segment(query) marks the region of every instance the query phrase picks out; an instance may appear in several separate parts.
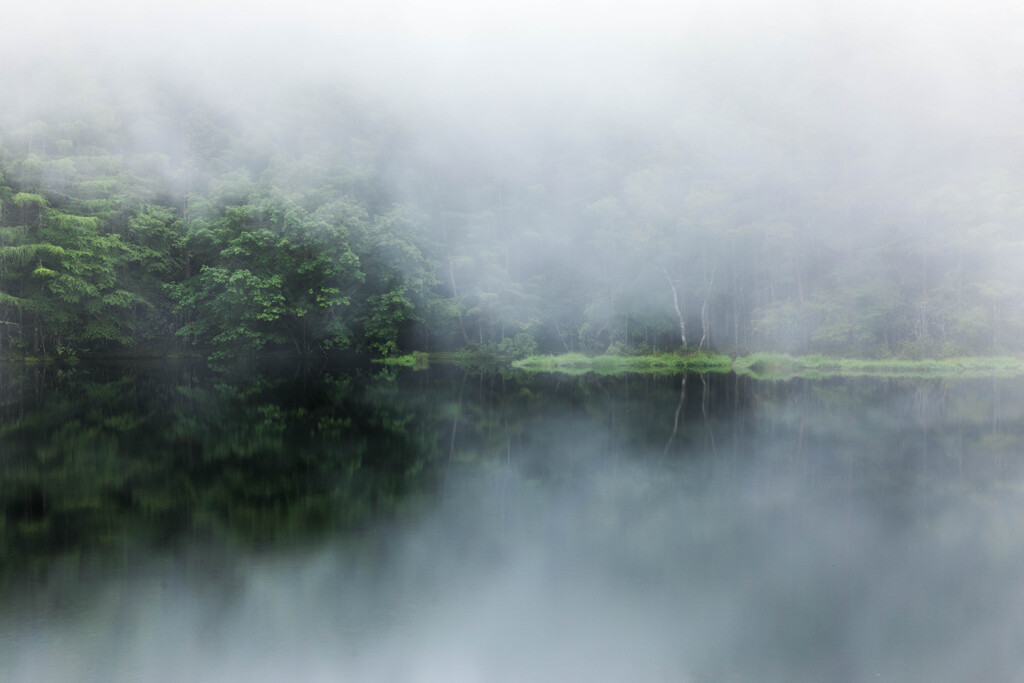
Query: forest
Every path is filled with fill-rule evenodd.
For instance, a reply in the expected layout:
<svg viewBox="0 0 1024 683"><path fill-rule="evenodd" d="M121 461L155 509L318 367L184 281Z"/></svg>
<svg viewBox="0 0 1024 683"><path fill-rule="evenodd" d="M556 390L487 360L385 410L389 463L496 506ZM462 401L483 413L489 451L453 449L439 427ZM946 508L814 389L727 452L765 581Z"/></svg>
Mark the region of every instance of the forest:
<svg viewBox="0 0 1024 683"><path fill-rule="evenodd" d="M240 0L45 0L0 4L0 682L352 681L543 682L1024 681L1024 494L1024 4L1017 0L771 0L375 0L371 2Z"/></svg>
<svg viewBox="0 0 1024 683"><path fill-rule="evenodd" d="M871 358L920 358L1024 352L1022 139L995 126L967 127L932 103L909 115L864 110L833 116L860 95L777 91L754 125L734 126L728 119L765 93L749 90L724 106L693 98L656 125L576 102L560 111L529 111L484 121L414 115L395 103L329 78L285 81L232 98L158 70L25 63L25 69L9 69L0 87L19 96L0 110L0 357L230 356L267 353L309 356L354 351L376 355L467 349L507 356L568 352L629 354L701 348L726 353L777 351Z"/></svg>

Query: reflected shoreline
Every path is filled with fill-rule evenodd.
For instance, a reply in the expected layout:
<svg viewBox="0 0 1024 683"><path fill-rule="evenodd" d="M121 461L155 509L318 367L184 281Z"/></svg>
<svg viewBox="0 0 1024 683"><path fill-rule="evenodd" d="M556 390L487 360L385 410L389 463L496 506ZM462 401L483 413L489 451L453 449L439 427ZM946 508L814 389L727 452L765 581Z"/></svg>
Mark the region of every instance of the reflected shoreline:
<svg viewBox="0 0 1024 683"><path fill-rule="evenodd" d="M4 517L0 567L0 673L6 680L111 681L142 679L271 680L289 670L308 680L501 680L714 680L860 680L880 674L899 680L955 680L981 672L989 680L1007 680L1024 667L1010 637L1021 633L1018 571L1024 552L1016 531L1023 520L1024 382L1006 380L827 379L763 382L736 375L572 377L471 373L449 366L422 371L300 370L283 365L228 377L197 366L81 366L72 369L28 368L5 376L4 395L17 398L0 406L0 485ZM972 643L989 638L996 650L984 663L971 656ZM639 658L610 657L627 645Z"/></svg>

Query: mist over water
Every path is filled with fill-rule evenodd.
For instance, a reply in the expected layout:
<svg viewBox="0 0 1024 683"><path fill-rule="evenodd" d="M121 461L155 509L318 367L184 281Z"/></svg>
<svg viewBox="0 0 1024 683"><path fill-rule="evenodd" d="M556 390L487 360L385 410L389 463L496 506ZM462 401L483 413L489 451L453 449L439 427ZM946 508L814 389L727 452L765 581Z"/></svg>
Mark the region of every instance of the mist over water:
<svg viewBox="0 0 1024 683"><path fill-rule="evenodd" d="M26 567L8 554L0 635L0 673L10 681L234 680L477 681L1014 680L1024 668L1019 646L1024 593L1018 573L1024 549L1016 530L1024 520L1018 443L1024 424L1019 381L832 380L766 383L726 376L689 376L680 401L680 379L527 379L433 371L373 383L347 406L373 404L381 415L417 414L404 428L432 434L424 468L433 484L409 484L394 513L382 508L346 530L317 533L323 522L286 525L316 500L292 499L253 536L243 517L252 496L273 496L257 478L225 504L208 504L200 469L192 473L191 522L144 541L147 525L166 528L153 501L106 518L120 540L71 539L73 553L55 553ZM239 401L266 415L269 396L286 416L300 410L324 418L318 381L263 378L268 393L241 392ZM214 439L194 456L232 476ZM9 512L7 544L22 543L30 532ZM353 457L359 442L319 435L310 444L326 439ZM17 492L18 470L6 467L4 490Z"/></svg>
<svg viewBox="0 0 1024 683"><path fill-rule="evenodd" d="M571 352L634 355L701 348L734 355L770 351L893 359L1024 354L1024 15L1017 2L578 2L201 2L40 1L3 8L0 77L0 681L353 681L371 683L625 681L1011 681L1024 679L1024 498L1024 386L1019 379L839 379L762 382L736 375L565 377L443 366L424 371L313 365L342 347L381 356L418 350L510 355ZM24 358L160 357L165 363L7 363ZM307 365L265 367L251 358L265 351L304 355ZM209 368L165 359L208 355L239 364Z"/></svg>

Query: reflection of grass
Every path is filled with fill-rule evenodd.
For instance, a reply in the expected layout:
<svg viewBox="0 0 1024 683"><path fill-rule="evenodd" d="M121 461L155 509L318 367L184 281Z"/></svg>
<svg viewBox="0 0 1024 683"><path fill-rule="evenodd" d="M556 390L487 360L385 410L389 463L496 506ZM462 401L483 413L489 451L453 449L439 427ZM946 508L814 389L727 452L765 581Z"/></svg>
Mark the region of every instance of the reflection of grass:
<svg viewBox="0 0 1024 683"><path fill-rule="evenodd" d="M532 372L554 372L566 374L584 374L588 373L605 374L635 373L654 374L672 374L689 371L696 372L729 372L732 368L732 359L726 356L704 352L695 352L683 354L666 353L635 356L607 355L592 356L576 353L553 355L531 356L512 363L513 367Z"/></svg>
<svg viewBox="0 0 1024 683"><path fill-rule="evenodd" d="M429 367L429 361L428 354L424 352L415 351L410 354L374 359L373 363L379 363L390 366L411 367L418 369L425 369Z"/></svg>
<svg viewBox="0 0 1024 683"><path fill-rule="evenodd" d="M749 375L758 379L785 378L801 375L806 368L801 364L800 360L787 354L779 354L759 352L736 359L732 367L737 373Z"/></svg>
<svg viewBox="0 0 1024 683"><path fill-rule="evenodd" d="M729 357L713 353L696 352L684 354L666 353L635 356L609 355L589 356L577 353L533 356L512 363L513 367L530 372L548 372L574 375L639 373L646 374L671 374L683 372L734 372L760 379L772 379L870 376L931 378L956 377L1007 377L1024 375L1024 358L1004 357L966 357L922 360L837 358L819 355L797 356L760 352L738 358L734 361Z"/></svg>
<svg viewBox="0 0 1024 683"><path fill-rule="evenodd" d="M1024 375L1024 358L1004 357L966 357L922 360L837 358L817 355L795 357L784 354L756 353L736 359L734 366L735 372L765 379L783 379L793 377L814 378L832 376L868 376L933 378L950 377L1006 377Z"/></svg>

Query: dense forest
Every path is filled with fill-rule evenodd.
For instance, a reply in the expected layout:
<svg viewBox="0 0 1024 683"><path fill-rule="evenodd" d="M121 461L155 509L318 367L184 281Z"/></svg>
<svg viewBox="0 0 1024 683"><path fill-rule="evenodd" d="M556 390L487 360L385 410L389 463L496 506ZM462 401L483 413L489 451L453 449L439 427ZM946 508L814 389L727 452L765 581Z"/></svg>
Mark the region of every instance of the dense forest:
<svg viewBox="0 0 1024 683"><path fill-rule="evenodd" d="M424 113L422 120L388 100L324 78L273 84L233 99L156 70L27 63L4 74L3 91L17 94L0 113L0 356L228 356L272 352L314 356L348 348L377 355L470 348L507 355L569 351L630 353L700 347L726 352L776 350L876 357L1024 352L1022 137L982 125L967 127L932 102L915 112L843 111L864 93L777 91L752 124L729 123L766 93L748 89L724 104L695 96L659 125L598 110L585 101L481 124ZM816 66L803 65L808 83Z"/></svg>

